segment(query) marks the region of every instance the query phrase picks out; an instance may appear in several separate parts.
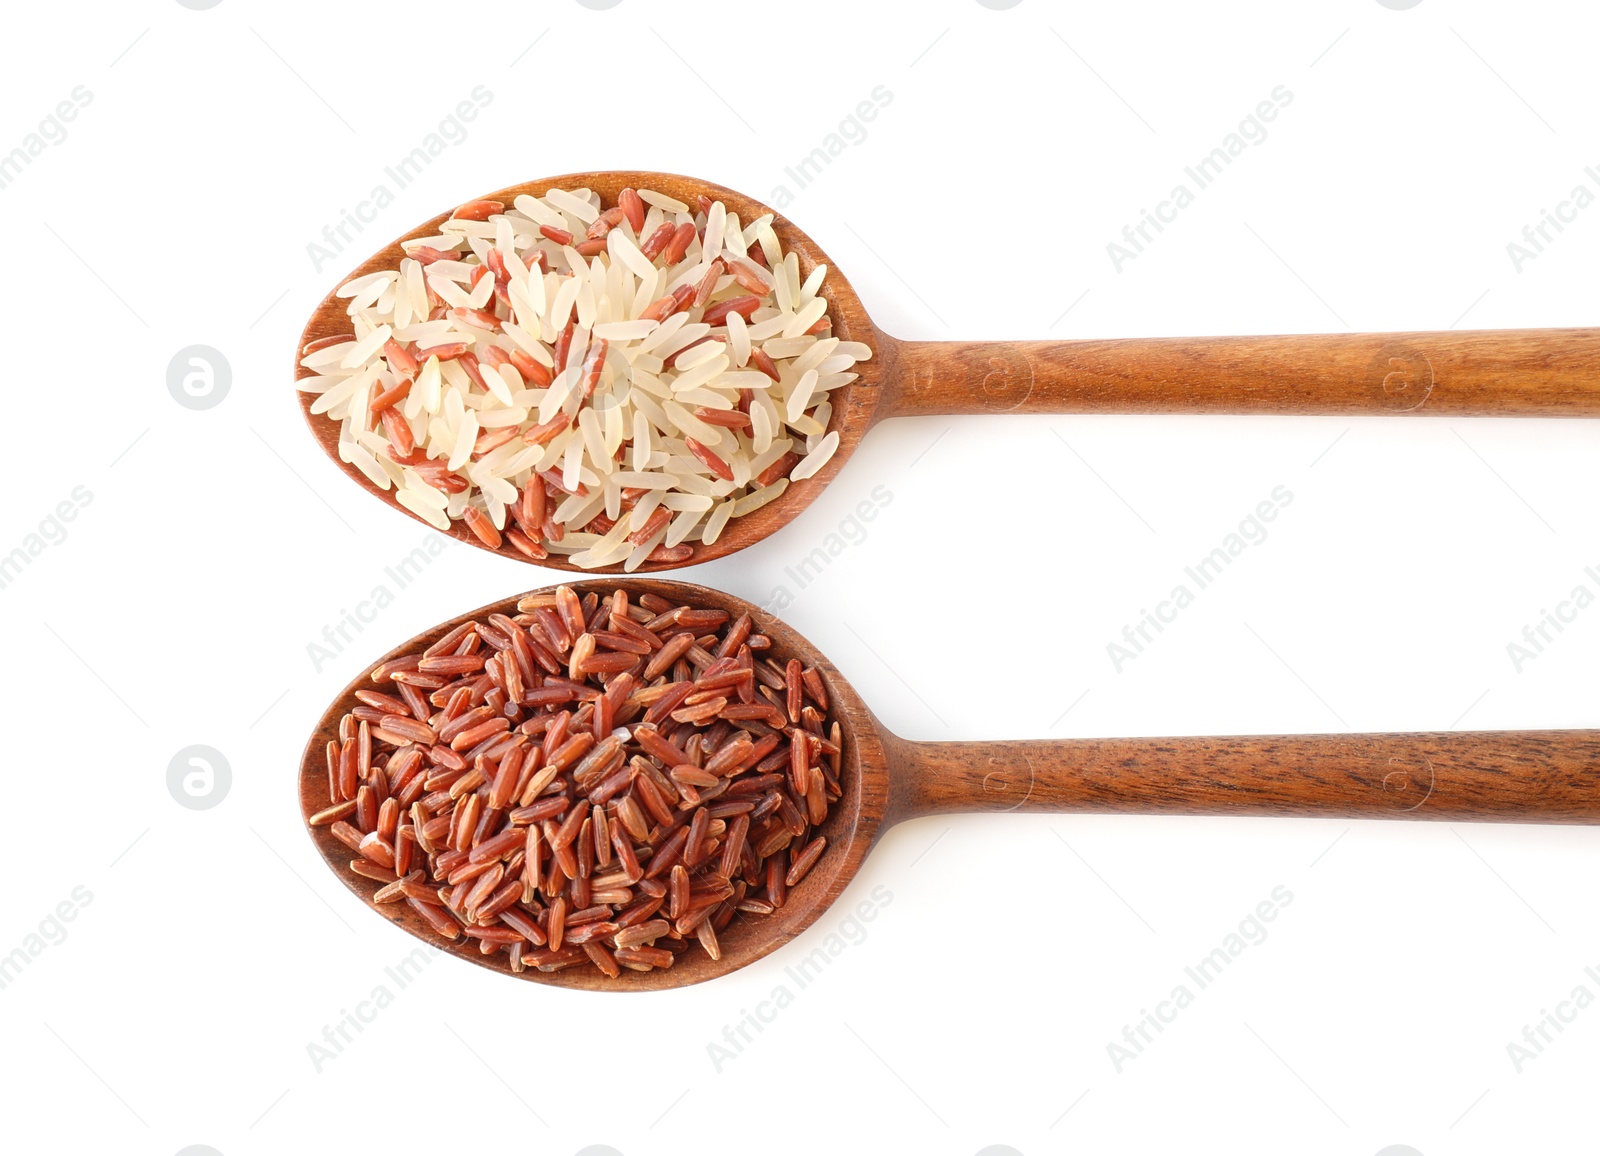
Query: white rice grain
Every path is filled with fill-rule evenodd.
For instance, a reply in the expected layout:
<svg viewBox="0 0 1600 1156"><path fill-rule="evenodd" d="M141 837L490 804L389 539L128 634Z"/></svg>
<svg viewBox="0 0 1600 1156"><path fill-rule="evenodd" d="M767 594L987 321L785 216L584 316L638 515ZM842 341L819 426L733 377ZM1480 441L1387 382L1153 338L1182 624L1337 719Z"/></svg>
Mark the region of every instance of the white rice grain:
<svg viewBox="0 0 1600 1156"><path fill-rule="evenodd" d="M562 212L569 213L588 226L599 216L598 210L587 200L561 189L550 189L545 195L545 202Z"/></svg>
<svg viewBox="0 0 1600 1156"><path fill-rule="evenodd" d="M638 194L645 203L659 208L668 213L688 213L688 206L682 202L661 193L646 189L639 189Z"/></svg>
<svg viewBox="0 0 1600 1156"><path fill-rule="evenodd" d="M708 519L701 537L702 543L708 546L714 544L721 534L732 514L735 503L731 501L727 501L717 506Z"/></svg>
<svg viewBox="0 0 1600 1156"><path fill-rule="evenodd" d="M335 291L349 318L351 338L301 356L308 375L296 383L314 413L338 424L338 455L416 516L443 531L476 507L501 531L524 486L555 470L565 494L551 490L553 520L567 529L562 541L541 544L584 568L644 566L658 548L719 541L729 522L781 498L790 484L820 472L838 449L839 433L826 430L836 410L829 394L856 381L871 347L808 331L827 316L825 265L801 278L799 254L784 252L767 213L747 223L718 200L706 211L651 190L638 191L647 209L642 231L625 221L608 230L602 252L585 259L576 248L605 205L593 189L551 189L542 197L518 196L510 209L481 221L452 217L432 236L407 240L397 266L350 279ZM400 461L388 439L397 415L408 427L419 452L465 483L446 492ZM687 224L698 230L678 262L669 268L644 256L641 242L663 226ZM699 287L718 257L729 267L713 281L706 305L674 308L661 320L657 302L685 286ZM754 312L727 314L716 327L703 321L704 308L748 293L733 272L766 287ZM369 411L373 397L401 381L414 372L414 384L385 424ZM750 425L738 431L694 415L738 408L749 413ZM731 479L717 475L688 447L691 437L727 464ZM762 487L755 479L790 454L801 458L786 476ZM642 544L627 540L663 510L673 517ZM530 443L519 435L560 416L570 423ZM586 387L590 352L604 343L607 351L596 382ZM475 377L448 347L465 345L478 359ZM776 365L777 380L750 364L758 349ZM573 241L561 246L542 236L541 227L570 231ZM476 455L480 437L510 432L510 439ZM603 534L585 530L603 512L611 520ZM428 265L414 255L426 246L444 255ZM481 275L490 261L504 264L504 278ZM746 255L758 243L766 264ZM448 312L429 319L438 300Z"/></svg>
<svg viewBox="0 0 1600 1156"><path fill-rule="evenodd" d="M800 419L811 405L811 400L819 378L818 370L812 369L806 371L796 384L786 403L786 418L791 422Z"/></svg>
<svg viewBox="0 0 1600 1156"><path fill-rule="evenodd" d="M376 355L393 334L392 328L388 324L379 326L348 349L340 363L341 367L347 369L360 367Z"/></svg>
<svg viewBox="0 0 1600 1156"><path fill-rule="evenodd" d="M647 337L659 326L659 322L647 319L605 322L596 326L593 331L594 336L613 342L635 341Z"/></svg>
<svg viewBox="0 0 1600 1156"><path fill-rule="evenodd" d="M736 500L732 512L732 517L742 517L758 509L781 496L790 484L790 478L780 478L771 485L758 489Z"/></svg>
<svg viewBox="0 0 1600 1156"><path fill-rule="evenodd" d="M440 531L449 531L452 521L443 507L436 507L422 499L414 489L405 488L396 491L397 500L409 510Z"/></svg>
<svg viewBox="0 0 1600 1156"><path fill-rule="evenodd" d="M836 451L839 443L839 431L833 431L826 434L814 449L809 453L794 467L789 476L792 481L801 481L814 475L824 467Z"/></svg>

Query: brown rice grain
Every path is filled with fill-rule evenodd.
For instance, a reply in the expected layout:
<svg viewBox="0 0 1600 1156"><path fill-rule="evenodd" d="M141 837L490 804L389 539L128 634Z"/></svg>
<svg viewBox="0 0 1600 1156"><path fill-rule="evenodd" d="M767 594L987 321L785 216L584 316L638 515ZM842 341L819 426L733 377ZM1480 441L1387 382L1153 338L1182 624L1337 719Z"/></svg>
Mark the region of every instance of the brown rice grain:
<svg viewBox="0 0 1600 1156"><path fill-rule="evenodd" d="M774 912L827 854L827 813L841 794L842 730L828 715L829 699L822 671L772 651L749 617L613 590L583 595L566 587L520 600L518 612L460 624L424 650L382 663L347 705L337 740L326 743L327 801L307 819L358 854L349 870L374 882L373 901L391 906L403 898L432 934L472 946L510 971L592 966L619 983L628 974L670 966L686 949L721 958L720 934L739 913L756 918Z"/></svg>

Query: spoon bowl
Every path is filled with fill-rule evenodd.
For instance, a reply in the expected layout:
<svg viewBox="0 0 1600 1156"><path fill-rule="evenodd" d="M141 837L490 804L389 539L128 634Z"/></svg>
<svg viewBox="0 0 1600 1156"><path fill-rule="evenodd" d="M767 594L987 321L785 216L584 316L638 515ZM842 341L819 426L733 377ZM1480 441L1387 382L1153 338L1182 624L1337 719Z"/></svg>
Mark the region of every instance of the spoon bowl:
<svg viewBox="0 0 1600 1156"><path fill-rule="evenodd" d="M350 870L351 851L325 828L308 821L329 803L324 753L359 688L372 686L365 670L338 694L318 722L303 754L299 786L301 809L314 844L332 872L371 910L436 947L508 976L580 990L635 991L681 987L721 976L753 963L802 934L846 890L879 836L897 822L922 815L956 812L1239 814L1592 824L1600 821L1600 731L1587 730L913 743L889 733L834 665L789 625L743 599L701 586L652 578L597 578L569 583L579 595L625 588L631 600L652 593L670 602L751 615L755 630L771 638L770 654L816 666L842 734L841 795L818 832L829 840L823 855L772 915L738 916L719 934L722 958L715 960L693 945L672 967L611 978L586 965L555 972L511 971L503 954L485 957L469 939L446 944L406 904L373 904L374 883ZM391 650L372 664L421 651L465 620L516 612L520 595L448 620Z"/></svg>
<svg viewBox="0 0 1600 1156"><path fill-rule="evenodd" d="M552 188L589 188L611 205L625 187L652 189L691 205L700 194L722 201L745 222L769 213L783 249L797 254L802 278L822 264L830 270L822 290L836 337L870 346L873 357L854 366L859 379L833 391L829 429L840 433L838 449L818 474L791 485L776 501L729 522L715 544L696 543L688 560L641 563L638 572L656 572L721 558L762 540L800 515L843 468L871 427L886 417L986 413L1176 413L1499 416L1600 416L1600 328L1055 341L929 342L896 339L875 326L848 279L815 242L782 214L750 197L697 178L647 171L608 171L571 174L516 185L487 196L508 204L521 194L540 196ZM307 343L351 332L337 287L358 276L399 266L403 241L436 234L448 211L405 233L338 281L312 314L296 350L296 379L309 375L298 360ZM338 455L338 425L310 412L313 395L298 393L302 411L319 446L356 485L419 522L423 521ZM507 542L494 551L459 521L452 521L449 534L461 542L524 562L529 561ZM583 574L619 573L622 566L583 569L554 553L539 565Z"/></svg>
<svg viewBox="0 0 1600 1156"><path fill-rule="evenodd" d="M709 182L668 174L636 170L570 174L521 184L488 194L485 198L509 205L520 195L543 196L550 188L590 188L609 206L626 187L652 189L692 205L701 194L722 201L746 223L773 212L773 228L785 252L796 252L802 280L820 264L829 267L820 295L827 300L834 337L863 343L874 351L871 359L856 364L857 380L830 392L834 407L828 429L841 435L837 451L816 475L790 485L776 501L729 522L714 544L696 543L689 563L645 561L635 572L654 572L721 558L760 541L801 514L848 460L876 418L885 345L852 287L817 244L781 215L751 198ZM300 350L313 341L350 332L345 302L336 296L337 287L361 275L397 267L404 254L402 242L436 234L451 212L435 216L401 236L341 279L314 311L296 348L296 379L311 375L299 364ZM424 524L423 520L400 504L394 490L382 491L358 468L338 457L338 424L310 412L315 395L297 392L303 415L320 447L351 481L391 507ZM484 544L461 520L453 520L448 535L466 544L521 561L530 561L507 542L498 551ZM554 554L537 564L548 568L590 574L619 573L622 565L588 569L572 565L565 555Z"/></svg>
<svg viewBox="0 0 1600 1156"><path fill-rule="evenodd" d="M732 618L749 613L756 631L771 638L771 654L798 658L817 669L827 688L832 716L840 723L843 740L841 795L817 833L827 837L827 849L805 878L789 890L786 904L768 917L739 915L718 935L722 958L714 961L695 945L670 969L641 972L625 971L613 981L587 965L545 974L529 967L519 977L567 987L594 990L646 990L695 984L754 962L802 932L836 899L855 875L877 835L886 811L887 761L877 722L843 676L792 628L742 599L693 584L651 579L594 579L567 583L581 597L592 590L603 595L622 585L633 599L653 593L675 603L726 610ZM485 958L471 941L445 943L405 903L372 905L373 882L350 870L351 851L324 827L307 825L309 833L330 869L369 907L406 930L459 957L511 976L503 954ZM372 686L365 670L340 692L318 723L304 751L300 785L302 812L307 818L328 805L324 751L329 740L338 738L339 720L356 702L354 691ZM398 646L375 662L421 651L465 620L481 620L494 611L515 617L521 594L453 618Z"/></svg>

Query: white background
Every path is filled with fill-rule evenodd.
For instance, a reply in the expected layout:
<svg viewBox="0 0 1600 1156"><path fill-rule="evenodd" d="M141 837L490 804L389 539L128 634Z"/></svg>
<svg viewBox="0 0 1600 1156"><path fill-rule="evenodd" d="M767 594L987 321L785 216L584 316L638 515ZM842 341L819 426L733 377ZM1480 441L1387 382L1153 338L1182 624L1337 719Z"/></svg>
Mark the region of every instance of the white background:
<svg viewBox="0 0 1600 1156"><path fill-rule="evenodd" d="M0 1093L9 1150L260 1153L378 1145L448 1150L503 1128L517 1151L879 1150L1373 1152L1401 1143L1425 1154L1589 1150L1600 1010L1587 1009L1519 1073L1506 1046L1581 984L1600 997L1596 834L1584 829L1291 820L990 816L919 820L888 832L844 901L887 887L893 900L839 960L719 1073L707 1049L837 925L843 909L760 966L681 993L610 998L523 984L441 958L319 1074L306 1049L416 944L367 913L319 864L296 812L295 771L303 740L328 699L371 656L445 617L553 578L454 544L336 660L316 670L306 649L427 533L351 487L306 436L290 385L295 337L333 280L395 234L474 194L543 175L603 167L681 170L764 198L788 184L791 216L835 257L883 328L905 338L1084 337L1579 325L1593 322L1600 207L1587 210L1519 273L1505 248L1597 166L1593 12L1581 4L1111 4L742 5L367 5L145 0L13 10L0 113L1 155L81 84L92 102L0 195L7 218L8 498L0 515L2 555L81 485L93 499L0 595L6 641L8 862L0 954L20 946L77 886L93 899L0 995ZM1518 673L1505 646L1600 564L1593 499L1600 424L1549 420L980 417L896 421L879 428L801 521L748 553L683 575L760 601L789 584L787 619L831 656L891 728L924 739L1594 726L1600 609L1590 609ZM1117 673L1105 646L1279 484L1295 496L1275 523L1146 653ZM1294 96L1270 129L1121 273L1105 248L1281 84ZM1119 1073L1106 1048L1279 885L1294 897L1257 943ZM306 250L480 84L493 96L468 133L320 272ZM165 785L169 759L191 743L216 747L232 765L232 790L209 811L179 807ZM214 409L189 411L167 393L168 360L194 342L226 355L232 390ZM868 532L804 590L784 576L879 485L893 497ZM881 84L892 103L804 190L785 174Z"/></svg>

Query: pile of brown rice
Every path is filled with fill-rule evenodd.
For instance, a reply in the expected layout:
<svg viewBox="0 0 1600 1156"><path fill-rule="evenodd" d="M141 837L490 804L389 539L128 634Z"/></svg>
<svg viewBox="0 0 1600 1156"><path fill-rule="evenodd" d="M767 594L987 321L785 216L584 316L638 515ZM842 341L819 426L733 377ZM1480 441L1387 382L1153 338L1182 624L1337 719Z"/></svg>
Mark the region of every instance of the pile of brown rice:
<svg viewBox="0 0 1600 1156"><path fill-rule="evenodd" d="M311 411L340 423L339 455L410 511L444 531L461 519L485 545L541 560L556 552L582 568L688 560L695 542L713 544L731 519L756 510L825 466L839 445L829 393L857 378L852 367L872 353L867 345L834 338L822 289L825 265L801 280L797 253L783 253L768 213L748 223L705 195L693 207L651 190L624 189L611 207L590 189L552 189L543 196L463 204L435 235L407 241L398 268L369 273L342 285L353 332L311 343L302 352L300 390L317 394Z"/></svg>
<svg viewBox="0 0 1600 1156"><path fill-rule="evenodd" d="M776 654L747 616L614 590L605 597L560 589L520 599L515 617L497 613L457 626L422 651L385 661L368 672L374 688L358 690L326 751L328 805L308 818L351 848L351 871L374 882L376 904L406 902L440 937L470 941L514 971L592 965L609 976L668 967L695 942L714 959L721 957L718 935L734 917L770 915L818 862L828 843L818 832L841 793L842 737L820 672Z"/></svg>

